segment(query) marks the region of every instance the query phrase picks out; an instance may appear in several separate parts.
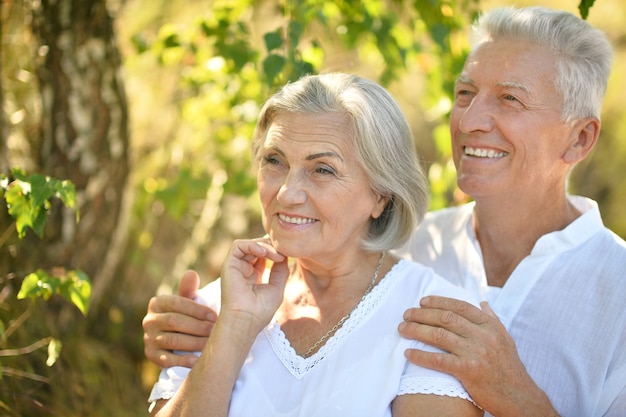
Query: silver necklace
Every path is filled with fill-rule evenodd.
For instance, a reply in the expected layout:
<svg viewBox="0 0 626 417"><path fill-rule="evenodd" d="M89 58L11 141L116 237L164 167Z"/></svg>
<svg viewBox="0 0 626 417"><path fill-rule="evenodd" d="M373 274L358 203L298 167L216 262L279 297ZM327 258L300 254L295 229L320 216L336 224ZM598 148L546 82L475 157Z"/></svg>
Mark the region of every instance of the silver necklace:
<svg viewBox="0 0 626 417"><path fill-rule="evenodd" d="M382 265L385 254L385 252L382 252L378 262L377 267L374 274L372 279L368 287L364 293L360 301L344 316L325 334L311 346L303 356L303 357L307 358L314 352L333 334L340 328L351 315L359 304L360 304L371 291L372 290L377 279Z"/></svg>

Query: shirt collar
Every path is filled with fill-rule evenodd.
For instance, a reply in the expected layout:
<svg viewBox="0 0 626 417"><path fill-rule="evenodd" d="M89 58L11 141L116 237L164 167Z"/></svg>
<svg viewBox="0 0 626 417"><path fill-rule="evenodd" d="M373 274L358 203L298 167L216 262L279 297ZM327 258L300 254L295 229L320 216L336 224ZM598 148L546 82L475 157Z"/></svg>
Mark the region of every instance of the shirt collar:
<svg viewBox="0 0 626 417"><path fill-rule="evenodd" d="M551 232L539 238L531 252L532 255L552 254L559 253L579 245L604 227L598 206L596 202L589 198L580 196L568 195L568 201L576 207L582 214L576 219L562 230ZM475 234L474 223L475 225L474 212L475 202L471 202L465 206L467 218L467 230L468 236L480 254L480 246Z"/></svg>
<svg viewBox="0 0 626 417"><path fill-rule="evenodd" d="M581 244L592 236L604 227L597 203L589 198L578 196L568 196L568 200L582 213L579 217L563 229L549 233L539 238L530 254L537 255L558 253L568 250Z"/></svg>

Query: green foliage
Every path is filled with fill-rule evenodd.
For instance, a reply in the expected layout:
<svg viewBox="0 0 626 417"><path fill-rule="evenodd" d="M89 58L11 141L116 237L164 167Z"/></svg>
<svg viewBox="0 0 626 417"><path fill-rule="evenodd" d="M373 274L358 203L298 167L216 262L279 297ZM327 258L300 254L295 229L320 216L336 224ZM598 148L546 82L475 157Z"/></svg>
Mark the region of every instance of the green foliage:
<svg viewBox="0 0 626 417"><path fill-rule="evenodd" d="M13 178L12 182L5 174L0 174L0 197L4 196L6 201L9 214L16 220L16 227L19 237L23 238L28 228L32 229L40 238L42 237L47 213L50 207L50 199L54 197L59 198L67 207L75 209L76 205L75 187L70 181L60 180L37 174L27 176L19 169L15 168L11 172ZM79 221L79 213L76 209L76 220Z"/></svg>
<svg viewBox="0 0 626 417"><path fill-rule="evenodd" d="M580 13L581 18L586 19L587 19L589 12L590 8L594 5L595 0L581 0L579 4L578 9Z"/></svg>
<svg viewBox="0 0 626 417"><path fill-rule="evenodd" d="M19 299L29 298L34 299L40 297L47 301L52 295L58 294L75 305L80 310L83 315L87 315L91 293L91 284L89 279L85 273L79 270L71 270L67 271L62 268L58 268L55 275L51 275L40 269L26 276L22 283L22 285L17 297Z"/></svg>
<svg viewBox="0 0 626 417"><path fill-rule="evenodd" d="M0 196L4 197L9 214L13 217L19 240L23 239L29 227L39 238L43 237L44 229L52 198L58 198L66 206L76 210L76 222L79 218L76 203L76 194L74 185L69 181L52 178L38 174L27 176L22 170L12 169L11 178L0 174ZM47 300L53 295L57 294L74 304L83 315L87 314L91 292L91 284L86 274L79 270L67 270L63 268L55 268L52 274L40 269L26 276L17 295L17 299L29 298L33 300L40 298ZM53 366L59 357L62 345L59 339L47 337L20 348L0 349L0 357L18 357L26 355L44 346L48 345L47 367ZM11 318L9 328L5 327L4 321L0 321L0 347L4 347L7 343L9 336L22 326L30 315L33 304L17 318ZM9 376L23 378L43 382L47 379L39 374L6 365L6 360L0 367L0 379ZM15 411L7 404L0 402L0 406L6 411ZM7 236L6 231L2 236ZM11 230L11 225L7 231Z"/></svg>
<svg viewBox="0 0 626 417"><path fill-rule="evenodd" d="M252 196L255 191L255 171L250 153L250 142L258 113L262 104L277 88L308 73L316 73L326 70L329 50L337 48L355 56L336 70L353 71L359 66L379 68L378 81L387 86L417 62L418 70L428 75L428 88L414 98L429 103L447 103L437 116L443 126L449 108L453 81L463 61L467 48L461 36L477 6L475 1L451 2L439 0L425 2L385 1L381 0L343 1L300 0L293 2L276 2L273 16L264 16L263 24L252 18L258 11L253 1L215 2L208 13L185 25L163 24L153 40L138 32L131 35L137 53L154 57L164 70L179 73L179 83L172 105L179 110L180 122L176 138L163 149L171 148L171 154L182 152L180 163L173 163L165 149L160 161L151 161L162 166L150 169L162 174L142 179L136 213L143 218L159 204L176 220L188 215L192 202L202 198L200 188L208 189L214 177L225 175L224 195ZM133 235L146 237L155 234L156 230L139 230ZM142 246L151 244L149 237Z"/></svg>
<svg viewBox="0 0 626 417"><path fill-rule="evenodd" d="M8 212L15 220L15 226L20 239L25 237L26 231L30 228L41 238L43 234L48 211L51 206L51 198L59 198L65 206L76 210L76 221L80 220L76 204L76 193L74 184L67 180L61 180L38 174L26 175L21 169L15 168L11 170L12 179L0 173L0 196L6 200ZM89 279L85 273L79 270L67 270L63 268L57 268L53 276L40 269L25 277L18 295L18 299L43 297L46 301L54 294L58 294L74 304L83 314L87 314L91 290L91 285Z"/></svg>

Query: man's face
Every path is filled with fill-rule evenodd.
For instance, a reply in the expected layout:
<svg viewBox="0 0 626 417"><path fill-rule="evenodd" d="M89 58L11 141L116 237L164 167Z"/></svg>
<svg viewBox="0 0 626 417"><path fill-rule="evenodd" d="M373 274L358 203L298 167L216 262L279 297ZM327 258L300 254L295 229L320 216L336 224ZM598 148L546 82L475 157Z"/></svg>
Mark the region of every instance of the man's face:
<svg viewBox="0 0 626 417"><path fill-rule="evenodd" d="M469 57L455 87L455 100L451 115L450 125L454 160L457 170L459 188L476 199L483 197L534 197L539 193L562 192L569 167L563 158L571 140L573 130L564 123L561 117L561 97L555 88L556 60L550 50L527 42L508 40L500 40L493 42L486 42L473 51Z"/></svg>

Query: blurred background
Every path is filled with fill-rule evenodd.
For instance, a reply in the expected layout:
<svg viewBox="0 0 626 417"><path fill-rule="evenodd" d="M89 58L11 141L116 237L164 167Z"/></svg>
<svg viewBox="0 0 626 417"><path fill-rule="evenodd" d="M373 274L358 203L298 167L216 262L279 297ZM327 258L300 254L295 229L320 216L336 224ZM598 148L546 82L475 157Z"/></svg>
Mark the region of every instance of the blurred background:
<svg viewBox="0 0 626 417"><path fill-rule="evenodd" d="M151 295L175 292L178 280L186 269L197 269L205 284L216 277L232 238L261 236L254 173L249 154L252 129L262 102L281 85L307 72L348 71L379 81L393 93L410 120L431 184L431 209L465 202L468 198L456 189L447 126L453 82L467 53L468 25L481 11L513 1L447 0L296 0L222 1L142 0L1 0L0 170L7 184L16 179L14 168L20 168L28 179L33 173L71 182L75 188L75 207L53 195L36 227L21 234L3 199L0 210L0 416L147 416L147 396L159 370L144 359L141 322ZM626 153L626 7L621 0L600 0L580 10L578 0L515 1L515 5L543 5L572 11L606 32L617 54L603 110L601 138L592 156L578 166L571 178L571 191L597 199L607 227L626 238L624 161ZM17 299L23 280L35 271L46 279L37 280L40 296ZM89 279L90 291L79 289L72 270ZM74 283L59 289L51 282Z"/></svg>

